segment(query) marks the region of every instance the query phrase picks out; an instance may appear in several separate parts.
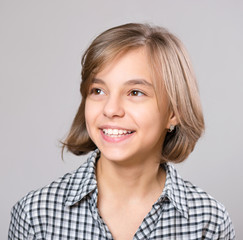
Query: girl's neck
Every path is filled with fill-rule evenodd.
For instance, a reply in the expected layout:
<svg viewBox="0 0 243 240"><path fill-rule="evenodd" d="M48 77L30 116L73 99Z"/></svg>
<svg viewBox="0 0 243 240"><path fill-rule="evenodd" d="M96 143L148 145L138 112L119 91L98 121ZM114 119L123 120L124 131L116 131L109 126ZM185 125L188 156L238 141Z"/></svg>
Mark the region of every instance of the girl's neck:
<svg viewBox="0 0 243 240"><path fill-rule="evenodd" d="M97 173L96 171L98 185L99 197L111 198L123 201L124 200L128 201L129 199L131 200L151 198L153 196L159 197L163 189L165 183L166 175L165 170L160 166L159 162L152 159L149 161L140 162L139 164L124 164L120 162L116 162L110 161L106 159L101 157L97 163Z"/></svg>

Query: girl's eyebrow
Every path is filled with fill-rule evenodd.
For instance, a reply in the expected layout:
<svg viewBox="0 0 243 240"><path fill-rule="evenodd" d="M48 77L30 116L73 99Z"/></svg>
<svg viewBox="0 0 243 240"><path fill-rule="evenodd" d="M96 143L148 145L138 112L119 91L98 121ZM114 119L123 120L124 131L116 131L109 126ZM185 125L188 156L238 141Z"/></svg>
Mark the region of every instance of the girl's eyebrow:
<svg viewBox="0 0 243 240"><path fill-rule="evenodd" d="M143 85L148 87L153 88L153 85L149 82L144 79L134 79L126 81L124 85ZM105 85L107 84L101 79L97 78L93 78L91 82L92 83L96 83L100 84Z"/></svg>
<svg viewBox="0 0 243 240"><path fill-rule="evenodd" d="M102 79L94 78L91 80L91 84L95 83L100 84L106 85L105 84L105 83Z"/></svg>
<svg viewBox="0 0 243 240"><path fill-rule="evenodd" d="M133 79L128 81L124 84L127 85L138 85L136 84L141 85L145 85L145 86L153 88L153 85L149 82L144 79Z"/></svg>

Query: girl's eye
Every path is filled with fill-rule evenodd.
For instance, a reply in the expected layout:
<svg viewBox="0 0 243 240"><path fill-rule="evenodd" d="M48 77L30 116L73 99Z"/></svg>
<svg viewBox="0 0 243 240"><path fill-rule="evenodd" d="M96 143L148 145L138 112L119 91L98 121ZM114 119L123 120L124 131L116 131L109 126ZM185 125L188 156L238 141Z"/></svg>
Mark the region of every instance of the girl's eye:
<svg viewBox="0 0 243 240"><path fill-rule="evenodd" d="M146 95L144 93L138 90L133 90L128 94L131 96L141 96Z"/></svg>
<svg viewBox="0 0 243 240"><path fill-rule="evenodd" d="M104 93L101 89L97 88L92 88L90 92L90 94L99 95L103 95Z"/></svg>

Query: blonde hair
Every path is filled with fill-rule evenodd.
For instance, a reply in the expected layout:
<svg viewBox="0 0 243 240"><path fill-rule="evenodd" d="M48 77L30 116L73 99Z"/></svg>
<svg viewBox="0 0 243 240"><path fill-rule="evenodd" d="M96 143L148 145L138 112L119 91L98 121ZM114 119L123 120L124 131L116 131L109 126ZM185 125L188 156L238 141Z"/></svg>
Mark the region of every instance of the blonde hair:
<svg viewBox="0 0 243 240"><path fill-rule="evenodd" d="M144 24L131 23L119 26L107 30L95 38L82 57L82 80L80 88L82 99L80 106L72 124L70 131L66 139L63 143L63 147L77 155L85 154L97 147L90 138L87 132L84 113L85 103L91 81L97 73L103 69L106 65L117 57L131 50L143 47L146 49L147 55L151 66L151 72L158 102L160 104L160 96L164 87L168 95L171 110L175 115L179 123L172 132L168 132L165 138L161 152L161 162L180 162L186 159L193 150L196 143L204 131L204 121L200 101L196 79L187 53L183 45L179 39L165 29L161 27Z"/></svg>

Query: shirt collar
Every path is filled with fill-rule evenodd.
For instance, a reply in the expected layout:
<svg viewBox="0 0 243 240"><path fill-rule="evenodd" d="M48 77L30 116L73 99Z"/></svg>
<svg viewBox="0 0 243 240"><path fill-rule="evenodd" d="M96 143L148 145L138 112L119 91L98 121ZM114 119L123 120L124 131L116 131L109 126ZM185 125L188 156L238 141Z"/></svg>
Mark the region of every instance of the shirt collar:
<svg viewBox="0 0 243 240"><path fill-rule="evenodd" d="M97 183L95 173L96 165L96 161L99 157L99 151L97 148L91 155L85 163L83 164L72 174L70 179L69 179L67 195L65 203L66 206L71 206L80 201L89 194L94 191L97 187Z"/></svg>
<svg viewBox="0 0 243 240"><path fill-rule="evenodd" d="M162 202L166 197L168 199L183 217L188 218L188 210L187 189L184 180L180 177L175 168L173 165L166 163L164 165L166 172L166 180L164 189L161 196L158 202Z"/></svg>
<svg viewBox="0 0 243 240"><path fill-rule="evenodd" d="M96 159L98 159L100 154L97 148L91 155L86 162L72 174L70 180L69 178L69 183L67 195L65 203L66 206L71 206L80 201L92 192L97 188L97 183L95 174L96 170ZM170 164L165 163L164 165L166 172L166 180L164 189L158 201L158 203L163 201L166 197L180 213L186 218L188 218L188 207L186 189L185 183L181 177L177 173L176 169Z"/></svg>

